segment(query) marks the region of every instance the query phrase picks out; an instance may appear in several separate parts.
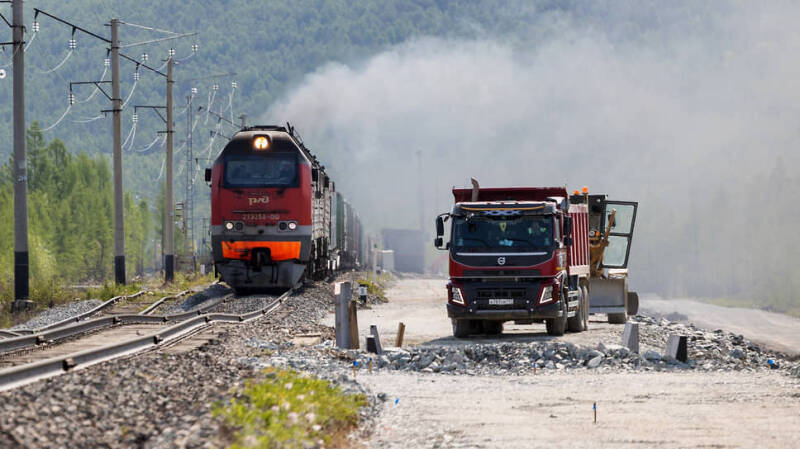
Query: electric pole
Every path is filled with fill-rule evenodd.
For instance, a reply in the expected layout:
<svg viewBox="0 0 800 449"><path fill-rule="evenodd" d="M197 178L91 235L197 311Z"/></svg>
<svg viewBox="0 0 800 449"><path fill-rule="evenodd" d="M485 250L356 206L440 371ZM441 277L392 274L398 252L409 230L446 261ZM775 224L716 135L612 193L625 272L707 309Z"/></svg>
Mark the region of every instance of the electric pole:
<svg viewBox="0 0 800 449"><path fill-rule="evenodd" d="M120 47L118 33L119 19L115 18L111 20L111 53L112 89L113 138L114 202L114 220L115 256L114 260L115 270L115 279L116 283L125 285L126 281L125 256L124 210L123 195L122 166L121 119L122 101L120 91L119 52Z"/></svg>
<svg viewBox="0 0 800 449"><path fill-rule="evenodd" d="M185 249L186 257L191 260L191 269L193 273L196 269L196 255L194 249L194 210L193 206L194 198L194 176L195 172L193 164L193 147L192 136L193 112L192 108L193 104L193 99L196 92L196 88L192 88L192 94L187 96L187 144L185 168L186 174L185 196L184 203L184 217Z"/></svg>
<svg viewBox="0 0 800 449"><path fill-rule="evenodd" d="M12 311L24 311L33 307L33 303L29 298L29 259L28 236L27 188L26 133L24 89L24 43L23 0L13 0L12 6L13 74L13 131L14 153L13 163L14 183L14 215L15 219L14 234L14 266L15 300L12 306Z"/></svg>
<svg viewBox="0 0 800 449"><path fill-rule="evenodd" d="M173 80L174 60L171 53L167 62L166 112L166 182L164 235L165 243L165 282L169 283L174 280L174 206L173 179ZM174 52L170 49L170 53Z"/></svg>

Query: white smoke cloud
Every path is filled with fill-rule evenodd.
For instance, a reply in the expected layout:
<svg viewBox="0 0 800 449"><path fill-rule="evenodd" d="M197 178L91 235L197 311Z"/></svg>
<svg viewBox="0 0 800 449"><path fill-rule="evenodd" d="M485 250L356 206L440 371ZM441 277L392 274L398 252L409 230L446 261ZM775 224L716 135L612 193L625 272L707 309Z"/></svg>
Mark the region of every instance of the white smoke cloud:
<svg viewBox="0 0 800 449"><path fill-rule="evenodd" d="M300 85L268 110L266 122L292 122L331 172L340 191L350 198L370 227L417 227L420 207L416 182L423 179L425 226L432 225L432 217L451 208L450 186L466 186L473 175L485 186L524 185L566 185L571 189L586 185L595 192L642 202L632 263L643 273L638 282L648 288L667 290L671 285L658 278L681 264L681 270L696 271L725 241L718 232L709 234L707 243L691 236L695 227L711 228L713 220L741 223L744 209L714 211L713 195L722 194L730 201L759 200L754 191L735 198L741 186L760 176L769 186L770 174L780 164L796 164L800 116L800 61L795 56L800 48L800 6L788 3L752 4L745 2L695 13L693 3L683 4L658 23L632 21L627 15L566 21L567 25L531 43L494 40L464 41L427 38L404 43L354 65L332 63L307 76ZM706 244L705 255L687 263L671 238L691 253ZM782 187L774 186L773 194L791 200ZM415 152L422 154L423 171L419 175ZM632 22L640 26L626 36Z"/></svg>

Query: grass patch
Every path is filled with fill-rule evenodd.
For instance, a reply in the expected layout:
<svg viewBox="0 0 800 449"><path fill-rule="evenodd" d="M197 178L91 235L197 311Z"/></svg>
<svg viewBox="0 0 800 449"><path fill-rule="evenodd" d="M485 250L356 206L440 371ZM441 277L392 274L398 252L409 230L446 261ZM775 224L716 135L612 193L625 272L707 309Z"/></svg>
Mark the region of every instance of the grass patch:
<svg viewBox="0 0 800 449"><path fill-rule="evenodd" d="M174 283L164 284L162 277L155 277L144 280L139 280L122 285L107 281L102 285L78 291L65 287L64 280L58 280L54 278L44 281L31 278L29 298L35 303L35 310L12 315L10 309L13 298L13 278L0 278L0 327L5 328L27 321L41 311L54 306L82 299L96 299L104 301L117 296L130 295L142 290L150 291L155 295L160 297L172 295L198 285L208 285L214 281L213 274L200 275L176 272ZM145 302L153 299L144 296L131 300L135 302Z"/></svg>
<svg viewBox="0 0 800 449"><path fill-rule="evenodd" d="M213 406L213 415L224 420L225 424L234 430L234 441L229 447L233 449L256 448L302 448L322 440L327 447L333 441L339 441L358 423L358 409L368 403L363 394L345 394L337 387L327 381L301 374L293 370L282 370L270 368L265 371L265 379L247 381L244 388L226 403L218 403Z"/></svg>

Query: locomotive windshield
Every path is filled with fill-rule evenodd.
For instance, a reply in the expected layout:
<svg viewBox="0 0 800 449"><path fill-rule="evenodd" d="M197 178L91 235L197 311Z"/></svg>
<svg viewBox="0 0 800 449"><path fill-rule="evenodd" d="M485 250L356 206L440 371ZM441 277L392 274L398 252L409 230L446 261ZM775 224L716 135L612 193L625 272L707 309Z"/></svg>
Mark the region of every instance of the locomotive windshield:
<svg viewBox="0 0 800 449"><path fill-rule="evenodd" d="M482 216L462 217L454 216L452 244L453 248L467 248L480 251L487 250L505 250L540 249L551 248L554 242L553 221L552 215L516 215L514 216Z"/></svg>
<svg viewBox="0 0 800 449"><path fill-rule="evenodd" d="M298 185L298 165L296 155L291 153L272 153L270 154L248 155L232 155L225 158L224 181L225 187L294 187Z"/></svg>

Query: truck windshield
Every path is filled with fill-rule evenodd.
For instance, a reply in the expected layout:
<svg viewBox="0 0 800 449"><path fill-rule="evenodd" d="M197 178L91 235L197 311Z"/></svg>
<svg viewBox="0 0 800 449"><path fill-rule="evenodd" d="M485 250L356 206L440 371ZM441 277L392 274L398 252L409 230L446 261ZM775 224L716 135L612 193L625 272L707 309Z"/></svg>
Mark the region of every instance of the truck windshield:
<svg viewBox="0 0 800 449"><path fill-rule="evenodd" d="M487 249L493 250L514 248L512 249L551 248L554 242L553 223L552 216L540 216L474 216L468 219L464 217L454 217L452 241L452 246L456 248L474 248L478 250Z"/></svg>
<svg viewBox="0 0 800 449"><path fill-rule="evenodd" d="M224 173L224 186L229 187L293 187L298 184L297 175L297 159L295 154L289 153L274 153L259 155L233 155L226 158L224 162L225 166Z"/></svg>

